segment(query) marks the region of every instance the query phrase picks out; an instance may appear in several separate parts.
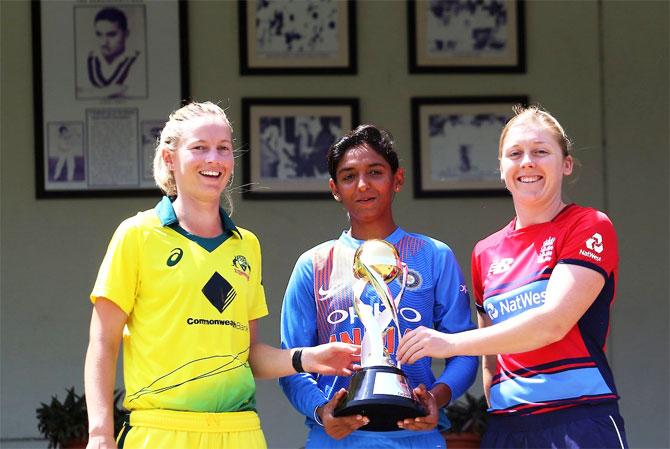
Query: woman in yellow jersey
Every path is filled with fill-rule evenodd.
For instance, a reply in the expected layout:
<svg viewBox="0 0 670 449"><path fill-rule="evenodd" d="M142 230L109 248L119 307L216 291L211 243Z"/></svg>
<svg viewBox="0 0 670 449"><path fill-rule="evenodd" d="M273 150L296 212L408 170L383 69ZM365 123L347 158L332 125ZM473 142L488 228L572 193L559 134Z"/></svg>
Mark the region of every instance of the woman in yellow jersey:
<svg viewBox="0 0 670 449"><path fill-rule="evenodd" d="M220 205L220 200L231 180L234 168L232 129L224 111L210 102L189 104L172 113L161 134L154 161L154 177L166 195L153 209L141 212L123 221L116 230L100 268L91 296L94 305L85 368L85 383L89 420L89 448L265 448L266 444L255 409L255 378L281 377L303 371L349 376L357 358L358 346L336 343L301 349L282 350L261 343L257 337L257 320L268 313L261 279L261 252L256 235L235 225ZM123 339L125 404L131 413L115 443L112 398L119 347Z"/></svg>

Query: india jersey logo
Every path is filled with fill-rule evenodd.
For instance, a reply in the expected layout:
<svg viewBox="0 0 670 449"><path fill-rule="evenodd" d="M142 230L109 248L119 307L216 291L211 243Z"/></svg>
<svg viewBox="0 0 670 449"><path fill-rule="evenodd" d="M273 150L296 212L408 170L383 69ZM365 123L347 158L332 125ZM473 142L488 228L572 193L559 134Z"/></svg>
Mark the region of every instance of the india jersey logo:
<svg viewBox="0 0 670 449"><path fill-rule="evenodd" d="M176 265L181 259L183 255L183 250L180 248L174 248L168 258L166 262L167 266L172 267Z"/></svg>
<svg viewBox="0 0 670 449"><path fill-rule="evenodd" d="M406 287L409 290L415 290L422 286L423 281L421 276L419 272L412 270L408 270L407 276Z"/></svg>
<svg viewBox="0 0 670 449"><path fill-rule="evenodd" d="M249 273L251 269L250 265L247 260L243 255L236 255L233 259L232 264L235 272L240 275L244 276L249 281Z"/></svg>

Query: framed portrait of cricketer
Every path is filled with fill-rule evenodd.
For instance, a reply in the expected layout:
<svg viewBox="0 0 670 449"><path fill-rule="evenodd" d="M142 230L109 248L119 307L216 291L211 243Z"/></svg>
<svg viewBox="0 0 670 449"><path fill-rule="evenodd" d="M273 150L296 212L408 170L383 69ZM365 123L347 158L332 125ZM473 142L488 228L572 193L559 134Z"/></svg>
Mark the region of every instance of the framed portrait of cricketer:
<svg viewBox="0 0 670 449"><path fill-rule="evenodd" d="M414 197L419 198L484 196L507 196L507 191L500 177L498 154L498 143L501 132L508 120L514 115L513 108L516 104L528 105L528 96L497 96L495 97L413 97L411 101L414 183Z"/></svg>
<svg viewBox="0 0 670 449"><path fill-rule="evenodd" d="M242 196L248 199L314 199L331 197L328 182L330 178L327 165L327 154L329 147L343 135L359 124L359 103L357 98L242 98L242 153L243 173Z"/></svg>
<svg viewBox="0 0 670 449"><path fill-rule="evenodd" d="M407 0L408 13L409 73L524 73L525 67L524 0Z"/></svg>
<svg viewBox="0 0 670 449"><path fill-rule="evenodd" d="M152 163L160 132L170 112L178 108L188 96L186 13L185 3L180 0L150 1L43 0L32 2L35 132L36 198L143 196L156 195L158 191L153 179Z"/></svg>
<svg viewBox="0 0 670 449"><path fill-rule="evenodd" d="M275 0L238 0L240 60L240 75L312 75L355 74L357 69L356 58L356 4L354 0L301 0L297 1Z"/></svg>

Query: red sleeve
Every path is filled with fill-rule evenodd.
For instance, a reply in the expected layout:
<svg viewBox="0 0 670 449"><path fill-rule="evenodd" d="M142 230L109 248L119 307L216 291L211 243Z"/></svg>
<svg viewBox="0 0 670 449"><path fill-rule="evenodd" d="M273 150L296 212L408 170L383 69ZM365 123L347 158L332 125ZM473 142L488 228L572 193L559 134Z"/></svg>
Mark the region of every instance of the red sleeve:
<svg viewBox="0 0 670 449"><path fill-rule="evenodd" d="M481 276L480 263L478 255L478 244L474 249L472 253L471 262L471 273L473 293L473 298L477 309L479 313L484 313L483 304L483 288Z"/></svg>
<svg viewBox="0 0 670 449"><path fill-rule="evenodd" d="M572 227L567 233L558 255L558 263L564 263L580 265L593 269L601 273L607 280L612 272L616 270L618 263L618 245L616 233L610 220L604 213L594 210L589 210L589 212L578 217Z"/></svg>

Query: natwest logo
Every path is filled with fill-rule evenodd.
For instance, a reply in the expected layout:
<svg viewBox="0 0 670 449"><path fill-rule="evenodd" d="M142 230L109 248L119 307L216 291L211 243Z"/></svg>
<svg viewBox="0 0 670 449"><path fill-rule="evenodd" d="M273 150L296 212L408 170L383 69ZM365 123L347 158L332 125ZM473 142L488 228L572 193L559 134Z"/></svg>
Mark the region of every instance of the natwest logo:
<svg viewBox="0 0 670 449"><path fill-rule="evenodd" d="M595 232L592 237L586 240L585 244L588 249L594 251L599 254L604 250L603 240L601 234Z"/></svg>
<svg viewBox="0 0 670 449"><path fill-rule="evenodd" d="M498 317L498 312L495 307L490 303L489 302L486 306L486 310L491 319L494 320Z"/></svg>
<svg viewBox="0 0 670 449"><path fill-rule="evenodd" d="M514 260L513 258L505 258L499 260L492 263L489 268L488 275L495 275L503 273L509 270Z"/></svg>
<svg viewBox="0 0 670 449"><path fill-rule="evenodd" d="M597 262L602 262L602 257L598 255L603 252L604 248L603 239L600 233L594 233L593 236L585 241L585 245L588 250L580 249L579 254L583 256L591 259Z"/></svg>

